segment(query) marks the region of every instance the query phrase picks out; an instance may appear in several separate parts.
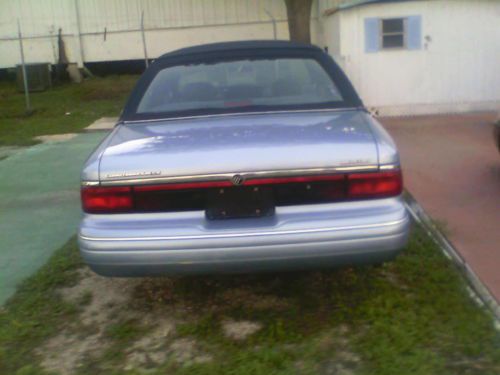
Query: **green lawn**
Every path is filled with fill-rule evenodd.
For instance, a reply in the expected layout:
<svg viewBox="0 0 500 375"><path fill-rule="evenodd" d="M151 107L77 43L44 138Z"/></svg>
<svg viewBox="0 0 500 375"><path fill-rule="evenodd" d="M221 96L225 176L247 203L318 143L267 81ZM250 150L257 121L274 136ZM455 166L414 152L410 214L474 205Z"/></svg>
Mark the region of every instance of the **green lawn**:
<svg viewBox="0 0 500 375"><path fill-rule="evenodd" d="M255 374L341 374L400 375L404 374L439 375L492 375L500 373L500 334L494 329L491 315L471 301L461 276L424 233L418 228L413 232L409 246L397 260L378 267L363 267L324 271L254 275L141 279L103 279L84 271L73 239L56 253L48 264L22 285L0 314L0 374L48 374L47 370L79 374ZM256 323L259 328L242 339L234 339L224 333L224 323L228 321ZM75 350L79 360L64 368L59 362L75 357ZM70 301L60 289L74 284ZM158 335L158 328L172 323L165 336ZM115 299L109 299L106 293L115 293ZM101 307L92 311L92 305Z"/></svg>
<svg viewBox="0 0 500 375"><path fill-rule="evenodd" d="M24 97L23 93L17 91L16 85L12 82L0 82L0 146L15 145L30 145L36 143L33 137L40 135L78 132L95 120L104 116L118 116L126 99L138 77L134 76L111 76L113 77L87 79L82 84L74 84L68 83L56 86L44 92L36 93L31 93L32 108L36 111L31 115L26 117Z"/></svg>
<svg viewBox="0 0 500 375"><path fill-rule="evenodd" d="M377 267L360 267L321 271L252 275L139 279L108 279L95 276L82 264L74 238L54 254L48 263L20 286L17 292L0 311L0 375L85 374L149 374L248 375L252 374L425 375L496 375L500 373L500 336L488 311L476 305L470 297L463 277L420 228L414 228L408 248L394 261ZM0 146L32 144L35 135L77 132L99 117L117 115L137 76L88 79L80 85L67 84L31 96L35 113L29 117L24 116L24 99L11 83L0 83Z"/></svg>

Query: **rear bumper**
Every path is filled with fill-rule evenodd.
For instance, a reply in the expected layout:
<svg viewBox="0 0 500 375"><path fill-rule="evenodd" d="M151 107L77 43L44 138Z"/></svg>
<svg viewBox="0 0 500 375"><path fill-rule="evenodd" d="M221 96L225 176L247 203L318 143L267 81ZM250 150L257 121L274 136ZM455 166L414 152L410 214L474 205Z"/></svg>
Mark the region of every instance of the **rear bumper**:
<svg viewBox="0 0 500 375"><path fill-rule="evenodd" d="M244 272L285 269L338 266L342 265L381 262L393 258L406 245L409 229L409 217L400 197L371 201L287 207L278 207L273 218L232 220L212 222L205 220L203 212L119 215L86 215L82 221L79 234L79 242L81 253L86 263L97 273L108 276L142 276L180 274L194 274L228 272Z"/></svg>

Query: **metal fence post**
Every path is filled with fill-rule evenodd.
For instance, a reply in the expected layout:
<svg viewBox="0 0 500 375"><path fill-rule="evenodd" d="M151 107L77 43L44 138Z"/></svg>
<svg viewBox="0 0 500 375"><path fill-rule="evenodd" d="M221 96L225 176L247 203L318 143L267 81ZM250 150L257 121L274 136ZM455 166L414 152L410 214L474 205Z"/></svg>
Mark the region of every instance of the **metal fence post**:
<svg viewBox="0 0 500 375"><path fill-rule="evenodd" d="M26 112L29 113L31 112L31 107L29 93L28 78L27 76L25 62L23 45L21 29L19 19L17 19L18 33L19 44L20 50L23 79L26 107Z"/></svg>
<svg viewBox="0 0 500 375"><path fill-rule="evenodd" d="M274 40L277 40L277 29L276 20L272 14L266 9L264 9L264 10L268 16L269 16L272 21L273 30L273 34Z"/></svg>
<svg viewBox="0 0 500 375"><path fill-rule="evenodd" d="M144 26L144 12L142 9L141 16L141 30L143 46L145 63L146 68L148 68L149 64L148 59L146 42Z"/></svg>
<svg viewBox="0 0 500 375"><path fill-rule="evenodd" d="M79 53L80 53L81 65L82 69L84 66L84 59L85 61L83 42L82 38L81 25L81 21L79 4L79 0L75 0L74 3L75 8L76 26L78 35Z"/></svg>

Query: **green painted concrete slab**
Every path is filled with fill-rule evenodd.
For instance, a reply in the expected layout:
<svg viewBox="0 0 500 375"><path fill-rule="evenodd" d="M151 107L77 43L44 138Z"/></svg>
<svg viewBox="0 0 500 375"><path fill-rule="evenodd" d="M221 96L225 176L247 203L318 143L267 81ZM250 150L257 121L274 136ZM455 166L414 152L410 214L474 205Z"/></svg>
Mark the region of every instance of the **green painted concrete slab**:
<svg viewBox="0 0 500 375"><path fill-rule="evenodd" d="M79 175L82 164L90 153L105 135L105 133L80 134L67 142L41 144L17 151L0 162L0 304L4 303L13 293L19 282L36 271L40 266L44 264L55 250L60 247L75 233L81 215L79 199Z"/></svg>

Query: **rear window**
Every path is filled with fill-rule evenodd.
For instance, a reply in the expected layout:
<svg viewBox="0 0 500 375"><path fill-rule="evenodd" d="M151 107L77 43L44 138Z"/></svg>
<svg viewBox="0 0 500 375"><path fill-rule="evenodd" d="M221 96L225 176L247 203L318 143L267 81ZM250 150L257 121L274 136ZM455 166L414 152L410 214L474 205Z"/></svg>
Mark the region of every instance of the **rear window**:
<svg viewBox="0 0 500 375"><path fill-rule="evenodd" d="M343 98L339 90L329 75L317 61L311 58L275 58L271 59L224 61L209 64L203 63L172 66L160 70L153 79L139 102L136 113L141 114L148 114L198 110L236 109L240 107L278 107L298 105L324 104L342 102Z"/></svg>

